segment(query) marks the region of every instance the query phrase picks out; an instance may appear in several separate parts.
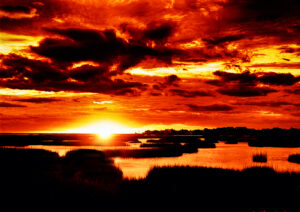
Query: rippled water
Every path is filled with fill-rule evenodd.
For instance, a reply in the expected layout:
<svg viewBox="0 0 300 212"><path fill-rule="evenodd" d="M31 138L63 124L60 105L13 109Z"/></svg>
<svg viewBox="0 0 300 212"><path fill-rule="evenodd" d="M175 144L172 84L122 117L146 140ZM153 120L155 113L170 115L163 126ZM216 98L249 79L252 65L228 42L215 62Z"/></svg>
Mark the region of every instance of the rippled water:
<svg viewBox="0 0 300 212"><path fill-rule="evenodd" d="M300 172L300 165L295 163L288 162L288 156L292 154L300 154L300 148L256 147L249 147L247 143L227 144L221 142L216 144L216 148L212 149L198 149L198 153L187 154L177 157L146 158L114 158L115 165L122 170L124 177L131 178L141 178L145 177L150 169L155 166L173 166L177 165L182 166L194 166L215 167L219 168L240 170L248 167L257 166L266 166L271 167L280 172ZM71 147L73 146L31 146L28 148L35 148L44 149L56 152L61 156L65 155L68 151L80 148L102 150L106 148L136 148L134 147L111 147L89 146ZM267 163L262 163L252 162L252 156L258 153L262 153L267 155Z"/></svg>
<svg viewBox="0 0 300 212"><path fill-rule="evenodd" d="M141 178L145 177L150 169L155 166L173 166L177 165L184 166L199 166L220 168L229 169L242 170L242 169L254 166L266 166L274 168L274 170L281 172L289 171L290 172L300 172L300 165L298 164L289 162L287 157L291 154L300 154L300 148L284 148L262 147L259 148L255 147L249 147L247 143L230 144L218 143L215 149L198 149L198 153L184 154L180 157L162 158L132 159L116 158L115 164L122 169L124 176L130 178ZM264 163L252 162L252 156L258 153L262 153L267 155L268 162Z"/></svg>

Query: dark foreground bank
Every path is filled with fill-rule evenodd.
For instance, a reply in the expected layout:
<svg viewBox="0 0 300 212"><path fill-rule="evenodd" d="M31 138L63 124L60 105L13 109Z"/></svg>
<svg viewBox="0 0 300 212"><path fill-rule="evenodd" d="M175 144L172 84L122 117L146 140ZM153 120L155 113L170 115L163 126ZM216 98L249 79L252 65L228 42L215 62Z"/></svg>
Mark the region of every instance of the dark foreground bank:
<svg viewBox="0 0 300 212"><path fill-rule="evenodd" d="M122 210L129 209L136 209L143 210L147 208L157 209L161 208L174 209L178 207L195 208L199 211L260 211L264 209L271 211L295 211L299 210L300 184L300 173L277 173L269 168L250 168L240 171L198 167L173 167L153 168L145 179L139 180L131 180L123 179L121 171L113 165L113 161L108 158L101 152L93 150L78 150L70 152L65 156L61 158L55 153L43 150L23 149L0 149L0 162L1 168L0 183L2 196L1 200L2 204L8 204L12 207L19 206L32 209L38 205L45 207L75 209L80 205L86 207L94 206L101 210L108 206L112 209L122 207Z"/></svg>

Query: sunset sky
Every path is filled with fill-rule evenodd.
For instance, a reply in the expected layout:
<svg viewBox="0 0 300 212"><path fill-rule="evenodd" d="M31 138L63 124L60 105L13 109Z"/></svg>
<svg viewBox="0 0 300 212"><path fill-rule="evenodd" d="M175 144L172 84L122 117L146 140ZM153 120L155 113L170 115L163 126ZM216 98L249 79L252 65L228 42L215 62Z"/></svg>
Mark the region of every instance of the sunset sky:
<svg viewBox="0 0 300 212"><path fill-rule="evenodd" d="M180 129L189 129L234 126L243 126L256 129L277 127L286 128L300 128L300 0L126 0L40 0L35 1L15 0L1 0L0 8L0 132L74 132L78 129L88 132L104 126L109 123L122 131L171 128Z"/></svg>

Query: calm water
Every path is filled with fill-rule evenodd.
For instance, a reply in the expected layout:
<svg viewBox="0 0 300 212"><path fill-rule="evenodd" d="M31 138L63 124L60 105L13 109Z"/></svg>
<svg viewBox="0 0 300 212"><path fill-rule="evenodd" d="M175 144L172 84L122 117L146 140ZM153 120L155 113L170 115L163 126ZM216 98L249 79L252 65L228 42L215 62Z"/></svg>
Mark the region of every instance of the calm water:
<svg viewBox="0 0 300 212"><path fill-rule="evenodd" d="M300 148L284 148L262 147L259 148L255 147L249 147L247 143L227 144L221 142L216 144L216 149L198 149L198 153L187 154L177 157L147 158L143 159L129 158L114 158L115 165L120 168L123 172L124 177L131 178L144 178L152 167L157 166L173 166L177 165L184 166L195 166L214 167L219 168L240 170L248 167L257 166L266 166L271 167L280 172L300 172L300 164L292 163L287 161L289 154L300 154ZM79 147L63 146L30 146L27 148L33 148L44 149L56 152L61 156L64 156L68 151L81 148L102 150L106 148L137 148L135 147L116 147L84 146ZM267 155L268 162L264 163L260 163L252 162L252 156L258 153L262 153Z"/></svg>

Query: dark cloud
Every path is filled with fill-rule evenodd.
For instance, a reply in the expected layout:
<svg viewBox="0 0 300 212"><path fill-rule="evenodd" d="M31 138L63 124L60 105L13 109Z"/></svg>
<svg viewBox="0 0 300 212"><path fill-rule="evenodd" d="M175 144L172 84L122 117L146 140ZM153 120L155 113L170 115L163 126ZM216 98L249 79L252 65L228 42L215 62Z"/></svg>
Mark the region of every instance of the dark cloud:
<svg viewBox="0 0 300 212"><path fill-rule="evenodd" d="M204 59L205 55L216 58L233 56L241 58L243 50L239 49L234 51L227 48L227 44L238 42L244 39L251 39L257 36L278 37L289 43L290 38L299 41L298 35L299 29L299 0L268 0L264 1L256 0L247 1L243 0L215 1L206 1L190 0L173 2L174 4L172 9L165 9L166 3L162 1L150 1L123 2L113 6L107 6L112 4L108 4L104 1L100 2L91 1L83 3L82 2L49 0L40 0L41 5L28 1L8 1L11 3L10 7L33 7L37 9L39 15L33 21L10 24L10 20L6 20L5 27L17 27L21 29L21 26L32 29L49 25L53 26L53 18L58 19L62 19L67 22L66 25L79 26L85 25L117 28L131 35L132 40L136 42L142 42L144 45L148 41L158 44L165 44L168 40L172 46L172 39L176 38L176 42L181 43L187 42L192 39L198 40L202 39L208 47L219 46L223 46L223 49L214 49L215 54L206 49L196 50L200 53L198 61ZM189 53L186 59L197 60L196 55ZM178 17L188 14L183 20ZM256 45L255 41L254 43L247 42L247 45ZM282 27L284 23L287 27ZM226 51L226 55L221 53ZM102 11L98 17L99 11Z"/></svg>
<svg viewBox="0 0 300 212"><path fill-rule="evenodd" d="M158 84L154 84L152 87L154 89L160 91L164 89L164 87L162 87Z"/></svg>
<svg viewBox="0 0 300 212"><path fill-rule="evenodd" d="M178 77L179 76L172 74L174 75L170 75L166 77L165 78L164 84L169 85L173 85L179 82L180 81L182 80Z"/></svg>
<svg viewBox="0 0 300 212"><path fill-rule="evenodd" d="M233 73L221 71L217 71L212 74L219 77L219 79L213 80L207 80L206 82L213 85L220 87L217 91L218 92L225 95L234 96L248 97L255 96L265 96L270 93L278 91L276 89L265 86L258 86L258 84L262 84L272 86L290 86L295 84L300 81L300 77L296 77L289 73L262 72L252 73L245 71L241 73Z"/></svg>
<svg viewBox="0 0 300 212"><path fill-rule="evenodd" d="M157 84L155 84L153 85L153 89L157 90L161 90L160 91L170 86L174 86L176 87L180 86L178 84L181 80L178 76L173 74L174 75L171 75L164 77L164 81Z"/></svg>
<svg viewBox="0 0 300 212"><path fill-rule="evenodd" d="M157 92L151 92L150 95L153 96L162 96L162 94Z"/></svg>
<svg viewBox="0 0 300 212"><path fill-rule="evenodd" d="M296 88L292 89L286 89L285 91L290 94L294 94L299 95L300 93L300 88Z"/></svg>
<svg viewBox="0 0 300 212"><path fill-rule="evenodd" d="M207 37L223 37L242 34L245 35L244 39L249 41L245 42L240 42L237 40L229 41L230 43L239 42L241 48L247 48L264 47L267 45L274 45L300 43L298 27L300 18L299 12L300 6L299 0L289 0L285 1L279 0L268 0L264 1L256 0L229 0L229 1L217 3L221 7L219 11L212 15L212 17L219 17L215 21L211 20L211 24L208 28L207 32Z"/></svg>
<svg viewBox="0 0 300 212"><path fill-rule="evenodd" d="M145 90L147 86L145 84L137 82L129 82L116 78L112 79L109 70L102 67L93 67L88 65L68 70L63 69L55 64L39 60L29 59L13 54L2 57L2 64L4 68L0 69L0 86L5 87L19 89L31 89L49 91L62 91L85 92L105 93L115 95L137 95L140 91Z"/></svg>
<svg viewBox="0 0 300 212"><path fill-rule="evenodd" d="M212 74L219 77L223 83L230 82L236 82L240 84L245 84L249 85L250 84L254 84L256 80L257 82L257 77L256 75L251 73L248 71L247 71L240 73L233 73L221 71L216 71Z"/></svg>
<svg viewBox="0 0 300 212"><path fill-rule="evenodd" d="M174 30L174 26L169 23L164 23L157 26L157 24L155 25L149 25L147 29L143 32L143 37L150 40L157 41L164 41L173 34Z"/></svg>
<svg viewBox="0 0 300 212"><path fill-rule="evenodd" d="M4 56L2 60L2 65L3 65L9 68L5 69L0 69L0 75L3 78L13 77L22 78L26 81L31 81L35 83L40 83L48 81L62 81L68 78L65 73L64 73L52 64L44 61L30 59L13 54L9 54L11 55Z"/></svg>
<svg viewBox="0 0 300 212"><path fill-rule="evenodd" d="M8 17L0 17L0 21L1 31L5 31L10 32L17 34L27 34L26 31L18 32L19 29L21 31L21 28L28 25L32 24L33 22L32 20L28 18L24 18L16 19Z"/></svg>
<svg viewBox="0 0 300 212"><path fill-rule="evenodd" d="M189 104L187 105L190 110L195 112L206 111L217 111L215 112L222 111L230 111L234 109L234 108L228 105L222 104L215 104L204 106L200 106L192 104Z"/></svg>
<svg viewBox="0 0 300 212"><path fill-rule="evenodd" d="M295 106L297 107L300 105L297 103L295 103L283 101L258 101L256 102L237 102L233 104L236 105L249 105L254 106L271 107L291 106Z"/></svg>
<svg viewBox="0 0 300 212"><path fill-rule="evenodd" d="M47 38L41 41L40 45L36 47L30 47L33 51L43 56L48 57L57 61L67 62L90 61L104 62L113 60L114 59L122 54L124 54L127 48L127 44L121 39L116 37L115 32L111 30L100 31L85 29L48 29L48 31L58 34L66 38L63 39L51 38Z"/></svg>
<svg viewBox="0 0 300 212"><path fill-rule="evenodd" d="M114 75L114 73L110 73L106 67L96 66L87 65L83 65L83 66L76 68L72 69L70 73L70 77L79 81L97 81L110 76L110 75Z"/></svg>
<svg viewBox="0 0 300 212"><path fill-rule="evenodd" d="M31 47L32 51L42 56L50 58L59 63L69 63L83 61L92 61L109 65L118 65L118 70L121 72L129 68L138 64L148 57L154 58L165 63L171 63L172 51L166 48L155 48L149 47L145 44L132 41L128 41L116 36L116 32L113 30L105 30L101 31L90 29L82 29L47 29L47 31L61 36L64 38L47 38L41 41L38 47Z"/></svg>
<svg viewBox="0 0 300 212"><path fill-rule="evenodd" d="M174 33L176 28L174 23L170 22L153 22L149 24L147 24L146 28L138 28L135 26L129 23L124 23L120 25L121 30L126 33L134 40L142 43L146 43L149 41L153 41L157 44L162 44L166 42L168 38L172 36Z"/></svg>
<svg viewBox="0 0 300 212"><path fill-rule="evenodd" d="M281 53L294 53L298 55L299 57L300 53L300 49L298 46L298 48L286 46L282 47L280 47L279 50L281 50Z"/></svg>
<svg viewBox="0 0 300 212"><path fill-rule="evenodd" d="M300 81L300 77L296 77L289 73L282 73L266 72L268 73L264 73L257 79L262 83L272 85L281 85L286 86L293 85L298 82Z"/></svg>
<svg viewBox="0 0 300 212"><path fill-rule="evenodd" d="M0 5L0 10L5 12L14 13L24 13L29 14L31 12L31 8L26 6L18 5L20 6L16 5L17 6L13 5L2 5L1 7Z"/></svg>
<svg viewBox="0 0 300 212"><path fill-rule="evenodd" d="M271 85L281 85L286 86L293 85L298 82L300 81L300 78L293 75L289 73L283 73L267 72L255 73L251 73L247 71L240 73L233 73L221 71L217 71L213 73L213 74L221 79L221 81L225 83L228 82L235 82L239 84L247 85L251 84L260 83Z"/></svg>
<svg viewBox="0 0 300 212"><path fill-rule="evenodd" d="M173 95L181 96L183 97L192 98L202 96L214 96L210 93L205 91L192 91L180 89L170 89L169 92Z"/></svg>
<svg viewBox="0 0 300 212"><path fill-rule="evenodd" d="M0 107L27 107L23 105L9 103L5 102L0 102Z"/></svg>
<svg viewBox="0 0 300 212"><path fill-rule="evenodd" d="M126 33L128 33L132 41L146 44L150 47L154 43L158 47L165 46L165 52L168 52L172 57L172 61L176 60L178 62L203 62L221 60L228 60L249 61L250 59L247 53L239 50L240 49L233 49L228 46L231 42L242 40L245 36L241 34L222 36L213 37L209 34L203 38L199 37L195 37L192 39L202 39L206 44L202 47L186 48L182 48L177 46L176 48L171 48L172 43L172 39L179 30L177 25L180 25L180 23L175 24L171 22L166 23L164 22L160 23L156 22L154 23L148 24L146 28L137 28L128 23L121 24L121 30ZM177 41L180 45L180 43L184 44L187 40ZM185 32L180 32L183 33L183 37Z"/></svg>
<svg viewBox="0 0 300 212"><path fill-rule="evenodd" d="M292 116L300 117L300 112L296 113L298 112L294 113L291 113Z"/></svg>
<svg viewBox="0 0 300 212"><path fill-rule="evenodd" d="M295 0L288 0L284 1L280 0L263 0L265 1L255 0L246 1L242 0L230 0L223 4L223 18L229 19L233 21L241 22L258 21L274 21L280 18L285 18L289 17L294 16L298 17L299 15L298 10L300 6L299 1Z"/></svg>
<svg viewBox="0 0 300 212"><path fill-rule="evenodd" d="M300 24L295 24L293 27L294 31L299 32L300 32Z"/></svg>
<svg viewBox="0 0 300 212"><path fill-rule="evenodd" d="M216 90L218 92L224 95L240 97L248 97L261 96L265 96L270 93L277 92L277 90L270 88L266 87L248 86L231 86L227 87L227 86Z"/></svg>
<svg viewBox="0 0 300 212"><path fill-rule="evenodd" d="M193 62L198 63L216 61L221 61L219 60L228 61L238 61L247 62L251 61L249 56L246 52L238 50L239 49L229 49L228 46L215 46L209 45L199 48L181 49L177 49L177 50L173 52L174 56L174 60L182 62Z"/></svg>
<svg viewBox="0 0 300 212"><path fill-rule="evenodd" d="M238 41L246 37L245 35L239 34L237 35L228 35L223 37L207 38L203 38L202 40L209 46L215 46L224 44L233 42L234 41Z"/></svg>
<svg viewBox="0 0 300 212"><path fill-rule="evenodd" d="M62 5L62 1L52 0L27 1L21 0L5 0L5 4L4 4L2 9L6 10L6 12L10 11L11 15L0 18L1 31L10 32L10 33L28 35L36 35L45 34L40 30L44 25L48 26L52 24L53 18L57 18L62 17L68 12L68 5L65 1Z"/></svg>
<svg viewBox="0 0 300 212"><path fill-rule="evenodd" d="M0 68L0 79L3 78L10 78L14 76L14 74L18 73L17 71L12 68L8 68L4 69L5 68Z"/></svg>
<svg viewBox="0 0 300 212"><path fill-rule="evenodd" d="M15 99L14 101L22 102L35 103L48 103L60 101L62 100L55 98L25 98L23 99Z"/></svg>

